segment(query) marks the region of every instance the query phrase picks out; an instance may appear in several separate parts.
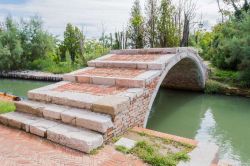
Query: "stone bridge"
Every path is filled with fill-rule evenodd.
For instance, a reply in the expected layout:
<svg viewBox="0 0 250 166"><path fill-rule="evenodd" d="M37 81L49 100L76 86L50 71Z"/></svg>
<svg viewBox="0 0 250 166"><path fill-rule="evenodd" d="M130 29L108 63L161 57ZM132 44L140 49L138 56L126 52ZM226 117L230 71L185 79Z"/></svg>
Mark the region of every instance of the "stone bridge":
<svg viewBox="0 0 250 166"><path fill-rule="evenodd" d="M23 100L16 103L16 112L4 114L0 116L0 122L9 126L24 130L27 132L46 138L54 142L88 153L113 137L121 135L128 129L135 126L146 126L149 113L160 86L171 88L191 90L199 91L204 89L206 79L207 75L206 68L196 50L189 48L166 48L162 49L151 49L125 50L113 51L107 55L87 63L89 67L64 75L64 81L34 90L28 91L28 100Z"/></svg>

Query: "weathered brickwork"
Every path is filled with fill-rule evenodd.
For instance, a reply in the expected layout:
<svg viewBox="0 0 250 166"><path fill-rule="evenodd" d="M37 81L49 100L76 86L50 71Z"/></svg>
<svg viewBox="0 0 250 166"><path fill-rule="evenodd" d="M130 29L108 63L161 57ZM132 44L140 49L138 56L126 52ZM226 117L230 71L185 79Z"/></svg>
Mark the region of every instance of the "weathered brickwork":
<svg viewBox="0 0 250 166"><path fill-rule="evenodd" d="M114 117L114 126L113 131L110 131L109 136L108 134L107 140L112 137L122 135L125 131L126 133L127 129L132 128L136 126L139 127L143 127L144 123L145 117L150 108L149 107L150 101L154 92L156 87L159 80L159 76L158 78L155 78L153 82L144 89L139 95L134 98L130 99L130 102L127 110L121 112Z"/></svg>

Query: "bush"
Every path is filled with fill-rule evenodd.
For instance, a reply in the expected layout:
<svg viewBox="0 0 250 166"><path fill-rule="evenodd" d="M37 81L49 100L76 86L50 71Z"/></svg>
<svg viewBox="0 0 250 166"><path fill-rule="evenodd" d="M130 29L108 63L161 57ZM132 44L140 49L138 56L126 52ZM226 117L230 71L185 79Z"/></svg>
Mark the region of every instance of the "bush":
<svg viewBox="0 0 250 166"><path fill-rule="evenodd" d="M242 87L246 88L250 88L250 68L247 69L242 72L241 73L239 77L241 81L240 84Z"/></svg>
<svg viewBox="0 0 250 166"><path fill-rule="evenodd" d="M210 80L209 80L206 82L205 93L209 94L222 93L223 93L224 89L227 88L225 85L216 81Z"/></svg>
<svg viewBox="0 0 250 166"><path fill-rule="evenodd" d="M80 66L75 64L76 65L69 63L71 62L61 62L57 63L53 61L53 60L49 58L44 58L46 59L38 59L29 64L29 69L32 70L38 70L52 73L57 74L67 73L71 72L80 68Z"/></svg>
<svg viewBox="0 0 250 166"><path fill-rule="evenodd" d="M217 81L233 85L237 85L239 81L239 74L240 76L239 72L235 71L225 70L223 70L216 68L214 70L213 68L211 75L210 73L210 78L214 80L218 80Z"/></svg>

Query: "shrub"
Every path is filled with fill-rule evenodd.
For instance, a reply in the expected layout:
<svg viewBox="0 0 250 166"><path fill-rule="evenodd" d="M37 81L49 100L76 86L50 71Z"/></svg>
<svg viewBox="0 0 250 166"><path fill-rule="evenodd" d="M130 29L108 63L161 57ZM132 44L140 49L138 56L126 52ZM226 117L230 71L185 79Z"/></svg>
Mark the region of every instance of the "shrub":
<svg viewBox="0 0 250 166"><path fill-rule="evenodd" d="M222 93L225 88L227 88L225 85L216 81L210 80L209 80L206 82L205 93L211 94L218 93Z"/></svg>
<svg viewBox="0 0 250 166"><path fill-rule="evenodd" d="M50 72L56 74L68 73L77 69L81 67L80 66L76 64L72 64L69 62L61 62L57 63L55 62L50 58L47 58L43 59L38 59L29 64L29 69L34 70L39 70L47 72Z"/></svg>

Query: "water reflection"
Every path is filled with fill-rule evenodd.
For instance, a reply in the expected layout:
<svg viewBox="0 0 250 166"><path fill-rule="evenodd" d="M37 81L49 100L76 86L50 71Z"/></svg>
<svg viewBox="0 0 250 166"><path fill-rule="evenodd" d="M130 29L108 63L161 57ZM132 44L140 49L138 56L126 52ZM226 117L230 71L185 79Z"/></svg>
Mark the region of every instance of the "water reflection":
<svg viewBox="0 0 250 166"><path fill-rule="evenodd" d="M156 130L195 139L204 142L212 142L216 144L220 147L220 158L228 160L237 165L250 165L250 145L247 140L250 140L250 100L245 98L236 97L218 96L206 95L198 93L194 93L186 92L165 90L161 89L151 112L147 127Z"/></svg>

